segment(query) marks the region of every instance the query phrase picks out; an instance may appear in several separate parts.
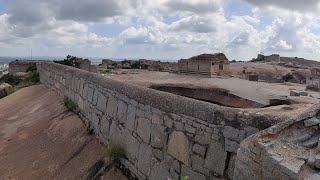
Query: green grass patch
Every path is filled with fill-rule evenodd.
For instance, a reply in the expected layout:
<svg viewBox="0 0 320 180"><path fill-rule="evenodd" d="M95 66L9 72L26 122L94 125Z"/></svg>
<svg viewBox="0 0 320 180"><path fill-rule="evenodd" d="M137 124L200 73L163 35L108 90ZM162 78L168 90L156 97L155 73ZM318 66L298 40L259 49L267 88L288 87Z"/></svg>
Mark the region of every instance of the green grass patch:
<svg viewBox="0 0 320 180"><path fill-rule="evenodd" d="M106 150L106 154L107 158L108 158L113 161L115 162L119 162L121 158L124 158L126 154L126 151L119 145L110 144L110 146L109 144Z"/></svg>
<svg viewBox="0 0 320 180"><path fill-rule="evenodd" d="M72 100L67 97L65 97L64 100L64 104L67 109L73 112L78 115L80 114L80 109Z"/></svg>

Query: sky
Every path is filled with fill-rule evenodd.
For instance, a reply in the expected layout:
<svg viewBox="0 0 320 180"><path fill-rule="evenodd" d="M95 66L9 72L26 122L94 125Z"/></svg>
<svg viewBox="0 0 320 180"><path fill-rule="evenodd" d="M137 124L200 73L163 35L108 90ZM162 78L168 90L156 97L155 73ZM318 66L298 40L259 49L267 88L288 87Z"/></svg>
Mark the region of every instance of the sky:
<svg viewBox="0 0 320 180"><path fill-rule="evenodd" d="M69 54L80 57L125 58L168 59L181 59L204 53L215 53L220 52L225 53L230 60L250 60L262 52L267 55L275 53L283 56L300 57L320 61L320 0L180 0L53 0L0 0L0 56L29 56L32 48L33 56L65 56Z"/></svg>

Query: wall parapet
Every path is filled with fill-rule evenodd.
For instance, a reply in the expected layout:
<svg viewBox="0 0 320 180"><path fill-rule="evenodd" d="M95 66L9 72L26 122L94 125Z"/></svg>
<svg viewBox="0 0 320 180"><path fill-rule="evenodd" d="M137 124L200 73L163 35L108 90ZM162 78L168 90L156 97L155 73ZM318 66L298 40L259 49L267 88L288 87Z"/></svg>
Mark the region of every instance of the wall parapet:
<svg viewBox="0 0 320 180"><path fill-rule="evenodd" d="M161 179L165 180L183 175L187 176L191 179L203 180L215 178L225 179L233 177L236 153L240 143L243 139L274 124L273 117L256 113L250 113L240 109L228 108L172 94L117 81L92 73L71 67L49 62L39 62L37 66L41 82L46 85L54 87L63 95L68 97L78 105L81 110L81 116L87 126L93 129L98 138L105 144L111 143L119 144L127 150L127 158L122 161L139 179Z"/></svg>

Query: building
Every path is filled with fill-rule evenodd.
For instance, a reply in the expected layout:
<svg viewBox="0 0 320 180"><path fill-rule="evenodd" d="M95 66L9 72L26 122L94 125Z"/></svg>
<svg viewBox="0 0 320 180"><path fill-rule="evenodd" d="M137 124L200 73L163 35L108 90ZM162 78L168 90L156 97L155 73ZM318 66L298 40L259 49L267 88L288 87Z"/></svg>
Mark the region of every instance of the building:
<svg viewBox="0 0 320 180"><path fill-rule="evenodd" d="M14 74L22 72L26 72L29 67L35 65L36 65L37 61L27 60L14 60L16 61L11 61L9 64L9 74Z"/></svg>
<svg viewBox="0 0 320 180"><path fill-rule="evenodd" d="M310 76L306 78L306 83L307 89L311 90L315 90L319 91L320 89L320 69L316 68L312 68L311 71L311 76Z"/></svg>
<svg viewBox="0 0 320 180"><path fill-rule="evenodd" d="M180 73L191 74L197 74L211 77L213 75L218 75L219 72L225 71L229 71L230 63L229 61L223 53L217 53L215 54L203 54L189 58L190 59L182 59L178 61L178 68Z"/></svg>

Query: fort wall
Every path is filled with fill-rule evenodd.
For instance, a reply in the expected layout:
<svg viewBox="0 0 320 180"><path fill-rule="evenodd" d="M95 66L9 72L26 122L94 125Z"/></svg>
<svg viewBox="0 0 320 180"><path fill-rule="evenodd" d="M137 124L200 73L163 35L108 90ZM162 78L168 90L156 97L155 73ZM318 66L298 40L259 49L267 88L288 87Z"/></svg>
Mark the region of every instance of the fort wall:
<svg viewBox="0 0 320 180"><path fill-rule="evenodd" d="M9 74L15 74L19 72L26 72L29 67L36 64L38 62L36 61L11 61L9 64Z"/></svg>
<svg viewBox="0 0 320 180"><path fill-rule="evenodd" d="M203 180L216 179L232 179L235 166L236 154L241 142L246 138L259 131L272 126L274 122L272 117L259 113L254 114L241 109L229 108L172 94L121 82L109 79L100 75L71 67L49 62L39 62L37 66L41 82L46 85L55 88L63 95L68 97L76 103L81 110L81 117L87 126L93 129L97 137L105 144L120 144L126 151L127 157L121 161L135 175L140 179L163 180L180 176L187 176L191 179Z"/></svg>

